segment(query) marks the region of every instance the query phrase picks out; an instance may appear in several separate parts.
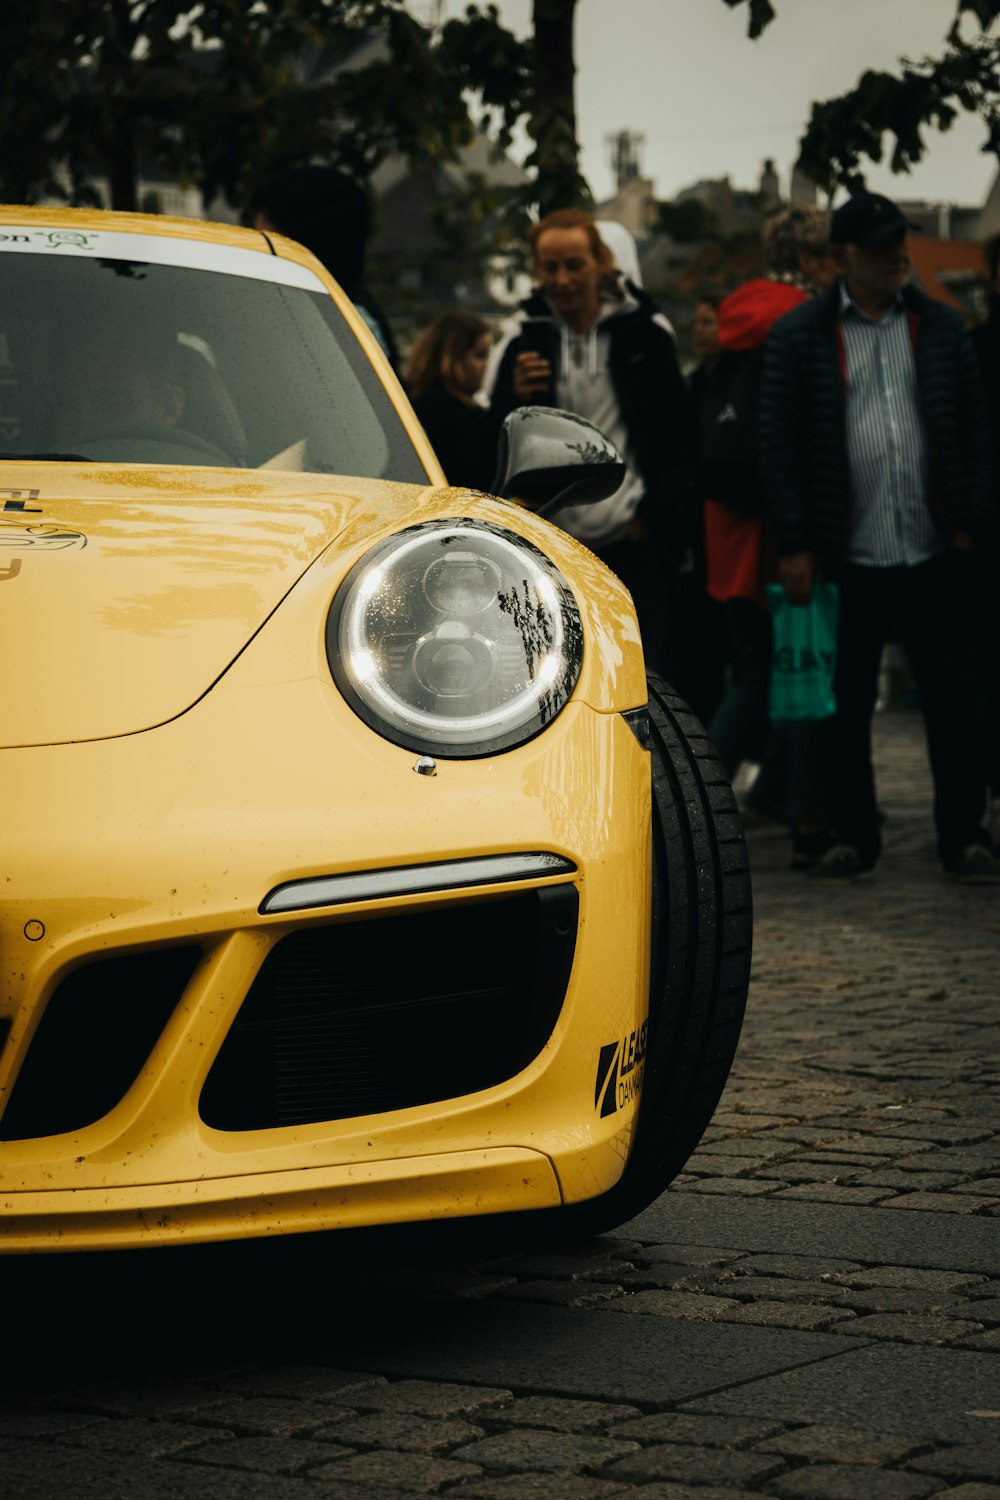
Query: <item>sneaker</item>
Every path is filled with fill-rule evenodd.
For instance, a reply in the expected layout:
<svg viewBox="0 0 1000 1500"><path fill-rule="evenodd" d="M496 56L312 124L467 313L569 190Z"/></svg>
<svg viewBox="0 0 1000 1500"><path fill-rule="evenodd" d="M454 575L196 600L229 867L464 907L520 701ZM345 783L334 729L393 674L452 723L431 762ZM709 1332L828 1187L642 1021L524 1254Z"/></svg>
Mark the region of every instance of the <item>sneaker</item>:
<svg viewBox="0 0 1000 1500"><path fill-rule="evenodd" d="M830 881L850 881L870 875L874 867L874 861L863 860L858 850L853 846L842 844L834 844L808 871L809 878Z"/></svg>
<svg viewBox="0 0 1000 1500"><path fill-rule="evenodd" d="M943 868L946 878L970 884L1000 884L1000 859L987 847L980 845L972 845L965 848L961 854L944 862Z"/></svg>
<svg viewBox="0 0 1000 1500"><path fill-rule="evenodd" d="M793 838L793 847L789 867L794 870L809 871L828 853L834 843L834 838L827 829L808 832L796 831Z"/></svg>

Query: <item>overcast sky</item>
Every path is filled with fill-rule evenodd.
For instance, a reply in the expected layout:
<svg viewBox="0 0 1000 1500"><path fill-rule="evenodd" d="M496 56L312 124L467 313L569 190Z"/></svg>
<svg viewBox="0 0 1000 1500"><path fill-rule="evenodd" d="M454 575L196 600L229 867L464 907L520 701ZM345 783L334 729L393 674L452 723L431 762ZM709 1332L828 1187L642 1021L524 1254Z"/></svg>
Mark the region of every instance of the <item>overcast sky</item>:
<svg viewBox="0 0 1000 1500"><path fill-rule="evenodd" d="M900 54L915 58L940 51L955 10L955 0L775 0L777 18L756 43L746 39L746 6L731 10L719 0L579 0L576 25L577 111L583 170L597 199L610 195L614 188L606 136L624 128L645 135L641 164L664 199L700 178L729 175L736 187L756 186L764 157L774 158L784 189L812 101L843 93L867 67L894 70ZM932 132L925 160L908 176L893 176L886 168L873 166L867 173L869 187L899 197L923 197L964 204L980 204L997 172L996 159L981 153L986 127L964 115L947 134ZM531 0L494 0L507 27L524 36L530 27ZM459 16L467 0L442 0L444 16Z"/></svg>

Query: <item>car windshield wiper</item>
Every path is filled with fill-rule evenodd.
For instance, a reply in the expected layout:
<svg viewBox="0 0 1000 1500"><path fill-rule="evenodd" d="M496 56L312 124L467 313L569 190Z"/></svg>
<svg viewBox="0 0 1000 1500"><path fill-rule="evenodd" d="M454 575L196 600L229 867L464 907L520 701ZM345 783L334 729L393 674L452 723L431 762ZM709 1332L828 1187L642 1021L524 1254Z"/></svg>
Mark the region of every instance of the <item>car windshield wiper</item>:
<svg viewBox="0 0 1000 1500"><path fill-rule="evenodd" d="M0 460L53 461L76 461L89 462L94 461L85 455L78 453L52 452L0 452Z"/></svg>

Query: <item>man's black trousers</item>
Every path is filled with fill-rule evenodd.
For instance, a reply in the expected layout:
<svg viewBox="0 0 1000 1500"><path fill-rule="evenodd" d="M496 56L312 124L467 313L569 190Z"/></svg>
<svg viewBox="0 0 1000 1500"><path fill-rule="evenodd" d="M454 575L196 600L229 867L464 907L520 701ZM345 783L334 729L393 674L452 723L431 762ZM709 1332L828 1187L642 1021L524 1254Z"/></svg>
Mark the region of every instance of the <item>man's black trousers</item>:
<svg viewBox="0 0 1000 1500"><path fill-rule="evenodd" d="M882 849L872 761L872 723L883 646L889 641L900 641L909 657L924 718L934 789L934 815L940 859L949 860L970 845L990 843L982 825L985 800L985 767L975 671L975 648L970 608L972 577L969 554L949 550L915 567L871 568L844 564L835 575L841 595L835 690L838 710L825 735L827 792L838 841L855 846L865 864L875 863Z"/></svg>

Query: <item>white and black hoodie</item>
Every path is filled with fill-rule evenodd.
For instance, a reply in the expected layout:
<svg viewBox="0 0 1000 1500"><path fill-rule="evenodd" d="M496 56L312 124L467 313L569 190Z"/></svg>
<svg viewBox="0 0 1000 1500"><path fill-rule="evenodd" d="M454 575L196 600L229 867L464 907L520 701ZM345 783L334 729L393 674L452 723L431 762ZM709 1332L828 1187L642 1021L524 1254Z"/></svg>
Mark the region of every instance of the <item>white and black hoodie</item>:
<svg viewBox="0 0 1000 1500"><path fill-rule="evenodd" d="M685 496L696 455L696 435L688 389L680 370L671 326L644 292L620 275L607 287L597 320L583 335L575 335L546 298L536 291L521 304L516 325L496 350L489 387L491 408L499 421L518 404L513 391L514 360L523 349L531 347L550 361L555 376L551 390L532 396L531 404L556 406L589 419L620 449L628 469L620 489L605 501L568 507L557 514L556 523L596 550L622 539L636 515L644 516L667 561L677 563L683 550ZM525 323L530 318L530 346Z"/></svg>

